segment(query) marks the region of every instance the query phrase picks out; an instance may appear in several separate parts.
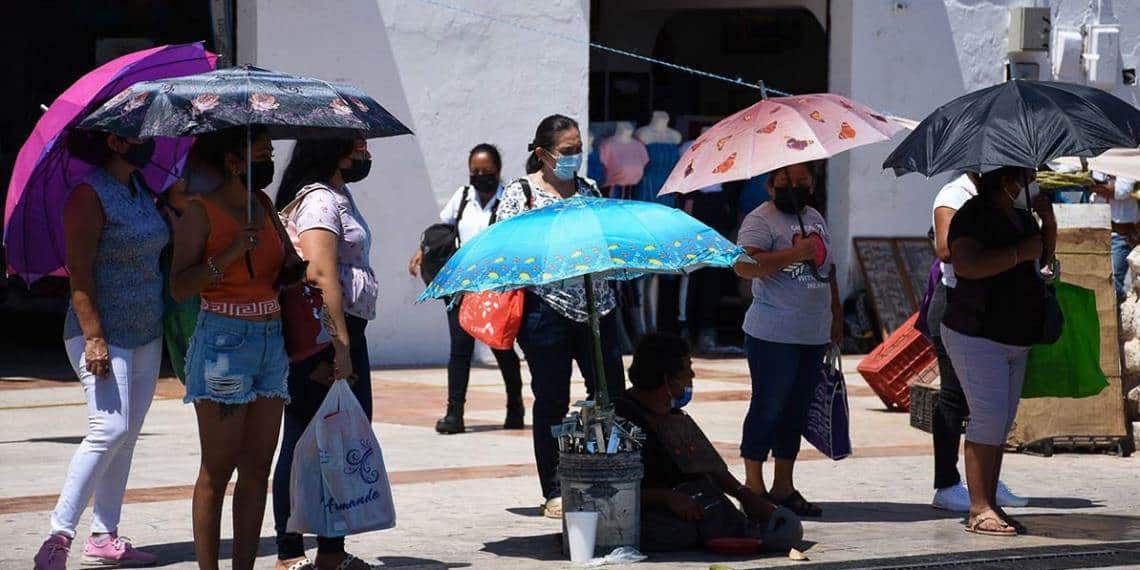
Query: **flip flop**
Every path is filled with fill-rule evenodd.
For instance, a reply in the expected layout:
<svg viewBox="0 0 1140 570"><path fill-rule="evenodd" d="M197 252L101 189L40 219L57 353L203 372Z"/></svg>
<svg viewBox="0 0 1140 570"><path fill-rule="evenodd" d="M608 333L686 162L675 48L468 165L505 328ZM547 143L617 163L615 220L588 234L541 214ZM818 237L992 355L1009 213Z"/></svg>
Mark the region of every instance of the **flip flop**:
<svg viewBox="0 0 1140 570"><path fill-rule="evenodd" d="M794 491L778 503L801 517L805 517L816 518L821 517L823 513L822 508L814 504L809 502L801 495L799 491Z"/></svg>
<svg viewBox="0 0 1140 570"><path fill-rule="evenodd" d="M1016 528L1002 520L996 513L990 511L986 514L980 515L970 520L965 527L965 531L974 534L998 537L1014 537L1019 536ZM988 530L980 527L987 522L993 522L998 524L1001 530Z"/></svg>

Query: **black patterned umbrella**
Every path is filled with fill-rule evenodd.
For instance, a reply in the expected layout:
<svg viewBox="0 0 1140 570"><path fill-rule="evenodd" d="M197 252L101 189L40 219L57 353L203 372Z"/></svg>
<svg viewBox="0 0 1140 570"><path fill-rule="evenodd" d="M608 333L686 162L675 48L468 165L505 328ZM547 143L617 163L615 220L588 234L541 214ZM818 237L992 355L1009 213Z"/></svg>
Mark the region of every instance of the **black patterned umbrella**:
<svg viewBox="0 0 1140 570"><path fill-rule="evenodd" d="M267 127L270 138L283 139L326 137L351 137L374 138L411 134L410 130L372 98L356 87L254 67L249 65L187 76L137 83L110 100L80 123L79 128L102 130L126 137L177 137L198 135L233 127L257 125Z"/></svg>

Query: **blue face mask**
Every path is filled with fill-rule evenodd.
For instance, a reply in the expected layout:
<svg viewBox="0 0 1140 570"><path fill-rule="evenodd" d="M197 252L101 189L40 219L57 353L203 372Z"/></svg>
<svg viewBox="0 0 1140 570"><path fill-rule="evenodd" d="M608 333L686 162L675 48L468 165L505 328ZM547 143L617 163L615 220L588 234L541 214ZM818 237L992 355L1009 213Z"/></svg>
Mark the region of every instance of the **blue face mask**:
<svg viewBox="0 0 1140 570"><path fill-rule="evenodd" d="M561 180L570 180L575 177L582 164L582 154L568 155L561 156L556 159L556 165L554 169L554 175Z"/></svg>
<svg viewBox="0 0 1140 570"><path fill-rule="evenodd" d="M672 402L671 408L674 410L679 410L683 408L692 401L693 389L691 386L683 389L681 396L671 398Z"/></svg>

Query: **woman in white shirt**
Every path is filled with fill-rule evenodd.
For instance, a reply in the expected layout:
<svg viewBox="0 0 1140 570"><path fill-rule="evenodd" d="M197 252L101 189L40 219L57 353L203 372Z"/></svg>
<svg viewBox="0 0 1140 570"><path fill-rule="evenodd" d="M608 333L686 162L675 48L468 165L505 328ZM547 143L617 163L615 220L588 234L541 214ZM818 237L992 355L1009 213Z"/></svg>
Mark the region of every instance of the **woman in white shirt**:
<svg viewBox="0 0 1140 570"><path fill-rule="evenodd" d="M460 244L467 242L495 221L495 212L501 200L503 189L501 182L502 161L498 148L485 142L473 148L469 155L469 184L458 189L440 212L442 223L457 226ZM475 341L459 324L459 306L447 310L451 344L448 366L448 403L446 415L436 423L436 431L441 434L454 434L465 432L463 416ZM503 429L523 429L525 410L522 398L522 382L519 358L513 350L492 350L504 380L507 394L507 411ZM419 274L423 251L418 250L409 265L409 272L414 276Z"/></svg>

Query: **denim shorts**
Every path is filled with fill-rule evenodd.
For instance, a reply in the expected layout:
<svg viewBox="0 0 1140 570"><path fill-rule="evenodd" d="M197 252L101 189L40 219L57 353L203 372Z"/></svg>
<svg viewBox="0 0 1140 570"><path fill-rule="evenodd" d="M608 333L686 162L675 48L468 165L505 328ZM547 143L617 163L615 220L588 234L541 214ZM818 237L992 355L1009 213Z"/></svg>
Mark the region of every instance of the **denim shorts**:
<svg viewBox="0 0 1140 570"><path fill-rule="evenodd" d="M244 404L259 398L281 398L288 402L289 394L286 380L289 372L289 360L284 347L281 320L252 322L203 311L198 316L197 325L188 350L186 360L186 390L185 403L207 400L227 404Z"/></svg>

